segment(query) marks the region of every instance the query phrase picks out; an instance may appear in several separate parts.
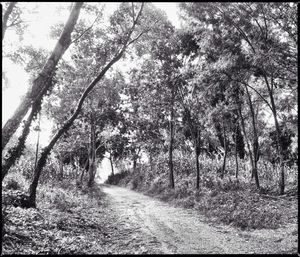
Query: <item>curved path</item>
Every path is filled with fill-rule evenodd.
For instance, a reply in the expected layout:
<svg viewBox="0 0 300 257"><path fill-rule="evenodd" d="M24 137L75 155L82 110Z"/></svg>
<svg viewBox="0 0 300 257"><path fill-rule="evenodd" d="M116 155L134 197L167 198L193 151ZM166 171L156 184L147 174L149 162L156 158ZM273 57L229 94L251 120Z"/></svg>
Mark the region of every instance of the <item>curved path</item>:
<svg viewBox="0 0 300 257"><path fill-rule="evenodd" d="M142 244L145 249L144 253L163 253L186 254L190 253L199 254L213 254L274 253L296 253L297 241L297 237L294 231L298 229L295 225L291 225L291 227L274 230L265 230L244 231L225 225L215 225L208 221L205 217L200 215L194 210L179 208L142 194L128 189L109 185L101 185L102 189L106 193L110 207L126 225L133 227L132 234L127 236L133 240L137 240Z"/></svg>

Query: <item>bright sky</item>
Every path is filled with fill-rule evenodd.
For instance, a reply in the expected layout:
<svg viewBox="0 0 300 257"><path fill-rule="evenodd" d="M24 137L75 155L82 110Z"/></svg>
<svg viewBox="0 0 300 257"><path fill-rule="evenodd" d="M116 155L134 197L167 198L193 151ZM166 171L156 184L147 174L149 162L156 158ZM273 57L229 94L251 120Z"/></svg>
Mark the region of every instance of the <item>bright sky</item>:
<svg viewBox="0 0 300 257"><path fill-rule="evenodd" d="M52 25L58 22L65 22L69 14L69 7L71 3L55 2L36 3L32 2L23 3L18 2L20 5L25 4L28 9L28 5L32 5L31 9L35 13L23 17L28 26L22 42L19 42L18 38L13 31L7 30L4 42L4 50L6 48L12 51L17 48L19 44L24 45L31 45L37 48L41 47L50 51L55 47L56 40L49 38L49 32ZM19 104L22 97L26 92L29 85L28 81L29 77L28 75L21 66L14 63L7 58L3 58L3 66L2 71L4 71L8 80L8 88L2 88L2 127L13 114L13 113ZM179 18L177 12L177 3L167 2L155 2L154 5L165 11L169 19L175 27L180 27ZM41 121L41 129L40 144L43 146L47 145L50 138L51 124L44 116ZM113 12L117 5L117 3L111 2L106 3L105 16L109 16ZM102 180L106 179L110 165L108 161L103 161L101 170L106 171L104 175L101 176ZM37 137L37 133L32 131L27 140L28 143L35 144ZM67 50L64 56L69 55Z"/></svg>

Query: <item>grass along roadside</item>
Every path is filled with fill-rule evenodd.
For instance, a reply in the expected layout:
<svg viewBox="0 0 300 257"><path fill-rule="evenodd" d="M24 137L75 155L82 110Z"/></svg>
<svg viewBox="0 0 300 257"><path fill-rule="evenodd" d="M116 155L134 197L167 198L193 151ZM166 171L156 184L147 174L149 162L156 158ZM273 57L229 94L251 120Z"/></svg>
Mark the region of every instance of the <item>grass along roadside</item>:
<svg viewBox="0 0 300 257"><path fill-rule="evenodd" d="M75 184L68 181L52 184L40 184L37 197L37 208L25 208L15 207L9 203L9 196L22 194L27 186L27 182L22 176L12 173L5 179L2 191L4 203L2 206L2 218L4 225L2 243L2 254L99 254L122 253L129 253L133 251L139 251L139 245L128 247L128 238L126 228L119 222L118 217L109 207L106 196L97 185L89 189L88 188L78 189Z"/></svg>
<svg viewBox="0 0 300 257"><path fill-rule="evenodd" d="M222 179L217 179L212 176L202 179L201 188L197 191L191 186L193 179L193 174L187 176L177 177L175 183L175 189L170 189L167 184L167 174L163 173L153 180L147 178L140 173L133 174L127 171L108 178L107 183L123 186L170 203L176 206L187 208L193 208L210 219L213 223L228 224L243 229L276 229L291 224L297 224L298 207L297 202L297 194L293 196L279 197L270 197L256 192L254 185L241 181L237 181L229 177Z"/></svg>

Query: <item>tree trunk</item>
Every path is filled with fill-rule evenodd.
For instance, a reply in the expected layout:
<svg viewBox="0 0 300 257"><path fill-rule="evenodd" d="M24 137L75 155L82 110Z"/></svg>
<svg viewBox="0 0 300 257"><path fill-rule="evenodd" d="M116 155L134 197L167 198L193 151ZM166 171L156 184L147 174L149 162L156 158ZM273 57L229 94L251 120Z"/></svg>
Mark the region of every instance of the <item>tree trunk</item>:
<svg viewBox="0 0 300 257"><path fill-rule="evenodd" d="M20 158L25 147L25 142L28 135L30 131L30 125L32 120L34 116L38 111L35 107L34 105L27 120L24 125L24 127L21 135L18 139L17 145L16 145L10 149L4 159L2 167L2 181L10 169L15 163L18 158Z"/></svg>
<svg viewBox="0 0 300 257"><path fill-rule="evenodd" d="M244 136L247 148L249 155L251 170L251 174L254 168L254 163L252 151L249 143L246 131L246 129L243 114L242 116L241 104L239 104L238 107L238 112L241 122L242 131Z"/></svg>
<svg viewBox="0 0 300 257"><path fill-rule="evenodd" d="M42 70L38 76L33 82L31 87L29 89L18 107L11 118L7 121L2 131L2 150L9 141L11 137L15 132L19 126L22 120L28 111L33 102L39 99L41 100L51 85L50 81L56 66L58 62L64 53L71 43L71 34L77 21L83 2L76 2L74 6L71 11L69 18L52 53L46 62Z"/></svg>
<svg viewBox="0 0 300 257"><path fill-rule="evenodd" d="M270 86L267 79L266 75L264 75L265 81L267 85L269 95L272 109L273 118L274 118L276 134L276 138L277 144L276 143L277 154L279 158L280 172L279 187L279 191L280 195L283 195L285 190L285 179L284 160L284 155L282 147L281 136L281 132L278 120L276 107L274 99L273 90Z"/></svg>
<svg viewBox="0 0 300 257"><path fill-rule="evenodd" d="M224 155L222 168L221 173L221 178L223 179L225 171L226 166L227 152L226 134L225 126L224 121L223 119L223 135L224 139L223 137L224 143Z"/></svg>
<svg viewBox="0 0 300 257"><path fill-rule="evenodd" d="M238 126L238 122L236 123L235 138L235 155L236 169L235 176L237 180L238 178L239 167L238 162L238 157L237 142L237 136Z"/></svg>
<svg viewBox="0 0 300 257"><path fill-rule="evenodd" d="M174 92L174 88L172 88L172 97L170 121L170 133L169 152L169 187L171 188L175 188L174 179L173 160L173 152L174 134L174 97L175 97Z"/></svg>
<svg viewBox="0 0 300 257"><path fill-rule="evenodd" d="M253 162L252 177L254 177L257 189L260 189L259 180L258 175L257 164L259 157L259 148L257 131L256 126L255 114L252 102L250 93L249 92L248 87L246 87L246 91L248 98L249 106L252 120L253 134Z"/></svg>
<svg viewBox="0 0 300 257"><path fill-rule="evenodd" d="M41 114L39 114L39 118L38 129L39 129L38 131L38 135L36 147L35 162L34 169L36 168L38 157L39 145L40 131L40 124Z"/></svg>
<svg viewBox="0 0 300 257"><path fill-rule="evenodd" d="M111 174L114 175L114 171L113 164L112 155L110 152L110 158L111 170Z"/></svg>
<svg viewBox="0 0 300 257"><path fill-rule="evenodd" d="M139 158L139 155L141 150L141 146L139 146L138 149L137 153L136 151L134 151L133 160L133 172L136 172L137 162Z"/></svg>
<svg viewBox="0 0 300 257"><path fill-rule="evenodd" d="M74 112L71 116L62 126L57 132L51 140L47 147L45 147L38 162L36 169L34 171L34 178L32 183L29 189L29 206L36 207L36 191L40 175L45 165L47 158L51 151L54 146L58 140L71 126L79 114L83 105L84 101L90 92L103 77L113 64L117 62L123 55L128 45L138 39L138 37L134 39L129 42L131 35L138 20L141 14L143 7L143 2L141 7L133 23L133 25L128 34L127 39L120 51L116 54L113 58L102 70L99 74L89 85L86 89L81 96L79 100L76 108Z"/></svg>
<svg viewBox="0 0 300 257"><path fill-rule="evenodd" d="M82 185L83 182L83 178L85 170L86 172L85 166L84 168L82 168L81 176L80 177L80 181Z"/></svg>
<svg viewBox="0 0 300 257"><path fill-rule="evenodd" d="M199 154L200 154L198 150L198 136L197 134L197 139L195 141L195 152L196 168L197 175L196 182L196 187L198 191L200 187L200 174L199 159Z"/></svg>
<svg viewBox="0 0 300 257"><path fill-rule="evenodd" d="M89 160L89 169L88 171L89 175L88 186L90 187L92 186L94 182L95 164L95 147L96 149L95 142L96 141L95 134L95 126L93 117L91 114L91 126L90 143Z"/></svg>
<svg viewBox="0 0 300 257"><path fill-rule="evenodd" d="M133 159L133 171L135 174L136 170L138 156L135 152L134 154Z"/></svg>
<svg viewBox="0 0 300 257"><path fill-rule="evenodd" d="M70 162L73 169L71 177L74 178L74 177L77 178L77 168L75 162L75 158L70 152L69 154ZM74 175L75 172L75 177Z"/></svg>
<svg viewBox="0 0 300 257"><path fill-rule="evenodd" d="M7 24L9 17L11 14L17 2L10 2L3 16L2 25L2 41L3 41L5 33L7 28Z"/></svg>
<svg viewBox="0 0 300 257"><path fill-rule="evenodd" d="M79 158L76 156L74 156L74 161L76 176L76 181L78 179L79 173L80 164L79 163Z"/></svg>

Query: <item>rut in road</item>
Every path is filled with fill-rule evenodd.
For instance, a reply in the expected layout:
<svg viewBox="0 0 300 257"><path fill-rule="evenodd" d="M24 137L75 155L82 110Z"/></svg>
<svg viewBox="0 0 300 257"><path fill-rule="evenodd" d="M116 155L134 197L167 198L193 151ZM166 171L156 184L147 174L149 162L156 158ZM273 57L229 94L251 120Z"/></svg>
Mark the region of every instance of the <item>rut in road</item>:
<svg viewBox="0 0 300 257"><path fill-rule="evenodd" d="M286 229L269 230L245 231L224 225L214 225L194 210L174 207L169 204L125 188L108 185L101 185L102 189L106 193L112 209L124 220L129 224L132 224L140 230L135 232L140 241L143 236L148 239L144 243L146 249L149 242L149 238L154 238L150 243L155 245L160 253L164 253L185 254L190 253L207 254L205 253L224 254L261 253L280 253L293 251L297 245L294 238L290 237Z"/></svg>

